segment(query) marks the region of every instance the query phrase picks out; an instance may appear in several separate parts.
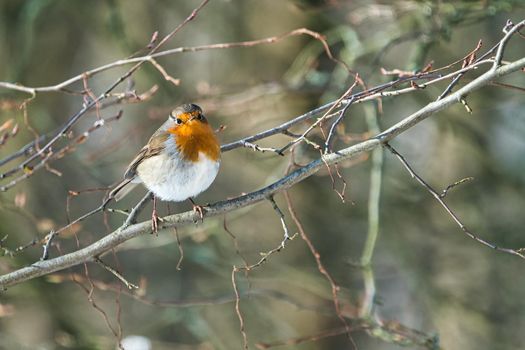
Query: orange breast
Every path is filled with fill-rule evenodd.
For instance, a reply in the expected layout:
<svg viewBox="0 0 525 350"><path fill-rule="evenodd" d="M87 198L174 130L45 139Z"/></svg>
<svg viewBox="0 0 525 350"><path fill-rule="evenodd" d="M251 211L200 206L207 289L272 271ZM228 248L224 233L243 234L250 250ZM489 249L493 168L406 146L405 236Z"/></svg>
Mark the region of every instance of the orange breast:
<svg viewBox="0 0 525 350"><path fill-rule="evenodd" d="M213 161L220 159L220 146L218 140L209 124L198 121L194 121L187 124L168 129L168 132L172 134L184 160L195 162L198 160L200 151Z"/></svg>

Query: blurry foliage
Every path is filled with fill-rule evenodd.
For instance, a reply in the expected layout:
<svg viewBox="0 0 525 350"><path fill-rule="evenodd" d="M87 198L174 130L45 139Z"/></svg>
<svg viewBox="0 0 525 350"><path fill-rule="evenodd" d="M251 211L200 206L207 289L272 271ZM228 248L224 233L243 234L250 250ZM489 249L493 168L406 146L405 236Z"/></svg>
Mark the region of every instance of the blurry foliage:
<svg viewBox="0 0 525 350"><path fill-rule="evenodd" d="M383 317L420 332L426 348L465 349L519 349L524 341L525 284L518 277L525 267L523 261L487 249L466 238L437 204L413 181L390 154L385 154L379 221L379 235L373 261L373 275L368 275L351 263L359 260L367 233L370 161L341 170L349 185L346 204L333 192L326 172L299 184L290 191L299 215L326 267L341 287L341 300L346 313L354 317L365 299L366 286L375 281L376 295L370 307ZM64 174L61 178L44 171L0 197L0 238L8 235L1 246L12 249L66 223L65 205L68 191L107 186L119 179L126 164L175 105L191 101L202 104L214 126L228 126L220 135L225 143L281 122L340 96L352 81L342 68L327 58L319 42L308 37L293 37L276 44L239 49L180 54L158 60L169 73L183 82L179 88L165 81L155 69L146 65L133 77L136 90L143 91L158 83L160 90L148 103L124 106L124 119L101 130L74 153L52 165ZM371 86L387 79L378 69L417 70L433 60L435 67L455 61L474 48L480 37L488 48L499 36L506 19L521 20L525 14L523 1L323 1L215 0L189 25L169 43L169 47L256 39L305 27L324 34L335 55L359 74ZM203 225L180 230L185 257L180 271L176 270L179 254L174 234L168 232L127 242L117 254L120 268L129 281L143 281L148 301L172 301L172 306L151 306L127 296L114 277L96 266L89 266L90 277L113 288L95 290L94 298L115 326L118 308L124 336L136 334L150 338L154 349L240 349L241 337L232 299L231 268L259 260L261 252L274 248L283 236L279 221L268 202L227 215L227 228L236 236L239 252L223 227L222 218L207 219ZM520 230L524 227L525 187L525 118L522 92L487 87L468 98L475 115L469 117L459 105L426 121L393 142L427 181L439 188L469 175L476 179L450 192L450 203L473 231L498 244L516 247L525 245ZM0 0L0 80L35 86L53 84L88 69L128 56L146 45L154 31L165 34L183 20L199 1L94 1ZM342 326L334 313L330 289L303 241L297 239L246 278L240 273L236 276L242 297L240 305L251 346L316 334ZM85 293L73 282L54 283L51 276L17 286L0 295L0 349L113 349L115 340L98 311L92 307ZM220 177L198 202L211 202L258 188L284 174L285 161L272 155L240 150L224 154ZM43 134L53 130L81 105L83 98L62 94L42 94L29 105L30 125ZM432 100L445 88L445 84L398 98L383 100L379 125L385 128ZM2 158L33 138L16 106L28 96L0 90L0 125L12 117L22 126L18 136L0 148ZM375 328L372 337L364 332L352 333L358 349L393 349L399 344L417 347L406 339L388 339L392 334ZM78 227L81 246L94 241L108 232L99 216ZM364 106L353 106L343 128L354 135L368 131ZM351 348L344 334L285 348L324 349ZM0 273L37 260L41 253L36 247L14 257L0 257ZM97 193L71 199L71 218L99 205ZM123 71L118 69L91 79L89 87L97 92ZM296 152L300 163L319 155L305 144ZM523 57L523 41L508 46L508 57ZM76 242L72 233L59 241L61 250L75 249ZM262 142L263 146L279 145L286 139L278 137ZM189 209L186 203L169 205L171 212ZM523 87L523 75L505 80ZM108 223L118 225L123 218L112 213ZM123 206L130 206L143 194L138 192ZM85 272L81 266L61 274ZM198 305L176 307L183 300ZM281 195L276 201L285 209Z"/></svg>

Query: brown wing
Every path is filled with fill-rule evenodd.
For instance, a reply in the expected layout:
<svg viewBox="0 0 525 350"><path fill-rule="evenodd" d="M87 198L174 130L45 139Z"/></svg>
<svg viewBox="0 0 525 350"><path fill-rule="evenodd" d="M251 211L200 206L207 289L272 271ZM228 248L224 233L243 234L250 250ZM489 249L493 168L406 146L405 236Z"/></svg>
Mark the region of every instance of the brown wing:
<svg viewBox="0 0 525 350"><path fill-rule="evenodd" d="M164 150L165 146L165 142L169 136L167 132L163 130L157 130L152 136L145 147L143 147L137 155L132 161L126 170L124 177L126 179L133 179L137 175L136 173L138 165L145 159L155 156L159 154Z"/></svg>

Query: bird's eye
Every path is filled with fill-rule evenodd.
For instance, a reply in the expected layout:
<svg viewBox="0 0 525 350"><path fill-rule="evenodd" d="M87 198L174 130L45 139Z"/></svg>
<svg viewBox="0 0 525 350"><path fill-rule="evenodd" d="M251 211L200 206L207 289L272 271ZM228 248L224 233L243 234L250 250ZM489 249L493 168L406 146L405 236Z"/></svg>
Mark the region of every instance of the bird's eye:
<svg viewBox="0 0 525 350"><path fill-rule="evenodd" d="M199 120L203 120L203 115L199 113L196 118Z"/></svg>
<svg viewBox="0 0 525 350"><path fill-rule="evenodd" d="M181 125L183 123L182 119L178 118L177 117L175 121L177 125Z"/></svg>

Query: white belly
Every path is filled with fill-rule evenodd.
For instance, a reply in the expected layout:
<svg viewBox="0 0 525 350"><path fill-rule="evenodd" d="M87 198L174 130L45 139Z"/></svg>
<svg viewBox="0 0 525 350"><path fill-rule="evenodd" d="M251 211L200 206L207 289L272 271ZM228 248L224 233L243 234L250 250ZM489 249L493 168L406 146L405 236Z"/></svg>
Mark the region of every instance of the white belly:
<svg viewBox="0 0 525 350"><path fill-rule="evenodd" d="M148 189L154 193L156 197L166 201L172 201L179 202L195 196L208 188L214 180L219 170L220 161L215 161L211 160L203 154L199 153L199 160L195 162L180 160L174 160L166 155L160 155L145 159L137 168L138 176Z"/></svg>

